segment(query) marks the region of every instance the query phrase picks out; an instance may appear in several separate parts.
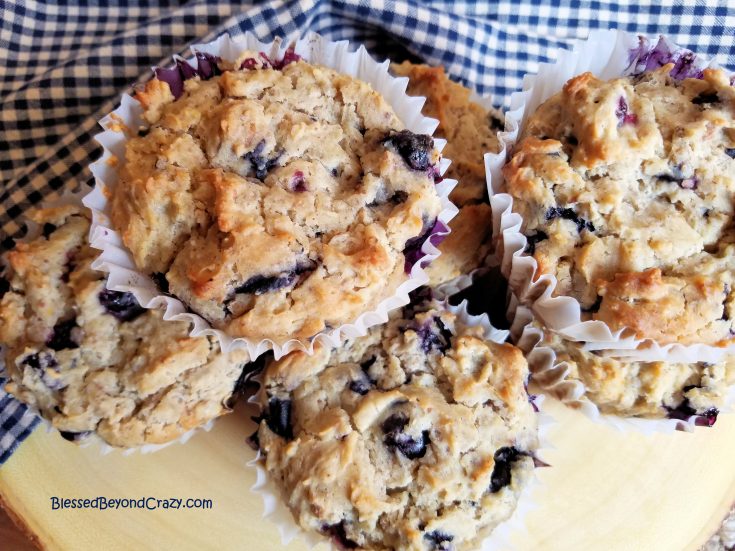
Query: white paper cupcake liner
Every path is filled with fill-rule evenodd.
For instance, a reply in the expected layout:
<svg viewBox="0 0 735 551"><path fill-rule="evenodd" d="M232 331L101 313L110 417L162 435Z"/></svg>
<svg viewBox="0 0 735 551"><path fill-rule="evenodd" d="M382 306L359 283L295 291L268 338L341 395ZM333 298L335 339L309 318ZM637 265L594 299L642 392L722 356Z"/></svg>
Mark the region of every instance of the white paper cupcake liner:
<svg viewBox="0 0 735 551"><path fill-rule="evenodd" d="M504 191L502 167L510 156L526 121L544 101L559 91L570 77L589 71L603 79L610 79L661 66L669 61L676 63L674 72L695 74L704 67L716 67L716 64L679 47L665 39L650 40L616 30L593 31L586 41L577 41L573 50L560 50L556 62L541 64L536 75L526 75L523 80L523 90L512 95L510 108L507 112L505 131L498 134L503 147L499 154L486 153L485 159L488 187L493 215L493 234L498 241L496 251L503 272L521 304L532 305L533 311L546 325L570 340L586 342L588 350L606 350L612 355L644 361L690 362L694 361L719 362L727 355L735 353L735 343L720 347L706 344L661 344L653 340L636 338L630 330L613 330L603 321L582 321L580 304L575 298L566 296L551 297L557 283L555 276L546 273L534 280L538 267L534 258L524 253L527 243L526 237L521 233L522 217L513 211L513 198Z"/></svg>
<svg viewBox="0 0 735 551"><path fill-rule="evenodd" d="M554 396L568 406L581 412L594 421L612 426L621 431L632 430L647 434L672 432L676 430L691 432L698 426L699 415L694 415L686 419L656 419L633 417L626 417L602 413L596 404L587 397L585 384L580 380L569 378L570 370L565 361L558 361L555 351L551 348L543 345L544 331L531 325L534 318L532 311L526 307L521 305L516 308L514 321L510 331L512 339L525 354L531 371L533 383L546 392ZM735 401L735 387L731 387L725 397L723 406L720 410L720 414L731 412Z"/></svg>
<svg viewBox="0 0 735 551"><path fill-rule="evenodd" d="M255 458L246 464L256 469L256 481L250 489L263 500L263 517L273 523L277 527L284 547L297 537L311 548L327 541L331 545L330 537L310 531L303 530L296 522L281 496L281 492L268 474L263 464L261 451L257 451ZM489 536L482 541L481 551L513 550L517 548L512 541L514 535L526 531L526 516L538 507L535 501L535 493L540 483L537 476L533 476L521 491L516 508L509 519L498 525ZM439 305L457 316L459 323L467 327L481 327L484 339L499 343L506 342L510 331L497 329L490 324L487 314L476 316L468 314L466 300L455 307L444 301ZM549 430L556 422L543 408L544 396L540 395L529 398L537 412L539 445L534 454L534 459L542 469L545 464L542 455L544 450L552 448L548 436ZM262 400L263 385L248 401L262 410L259 406ZM259 382L259 376L253 379Z"/></svg>
<svg viewBox="0 0 735 551"><path fill-rule="evenodd" d="M147 444L135 447L125 448L111 446L100 437L93 433L82 438L74 444L80 447L96 447L103 456L115 451L119 451L124 455L129 455L137 452L142 453L151 453L177 443L185 443L199 431L209 431L213 426L215 418L205 424L194 428L184 433L176 439L162 444ZM82 200L93 189L84 184L80 184L75 190L65 190L60 197L51 201L45 201L32 207L33 209L58 207L68 205L75 205L85 209ZM27 230L24 236L16 239L15 242L29 242L37 238L42 233L42 226L26 217L23 221ZM37 416L48 433L61 431L44 418L38 409L22 401L30 412ZM0 346L0 374L5 369L4 362L4 351ZM4 267L0 261L0 274ZM6 371L5 375L7 379L11 380L9 375Z"/></svg>
<svg viewBox="0 0 735 551"><path fill-rule="evenodd" d="M116 184L118 179L115 159L124 159L126 136L124 128L140 128L142 108L131 96L123 94L119 108L99 122L105 131L95 137L104 149L102 157L90 166L97 186L83 201L93 212L93 222L90 234L90 243L103 251L93 267L109 272L108 289L132 292L145 308L165 308L164 319L192 322L192 336L212 335L217 337L224 352L246 347L252 360L271 348L277 359L294 350L303 350L311 354L315 343L320 342L328 346L337 346L343 338L364 335L369 327L387 322L389 311L409 303L408 293L428 282L428 277L421 266L440 256L436 246L449 231L447 224L458 213L456 208L447 198L457 181L446 179L436 185L442 208L432 233L420 249L423 255L414 265L407 280L401 284L393 295L381 301L375 309L362 314L353 322L320 333L306 342L293 339L282 343L269 340L253 340L242 337L234 338L214 328L203 318L188 311L183 302L171 296L162 294L150 278L137 270L130 254L126 251L118 234L112 229L108 213L108 190ZM370 83L386 100L410 131L431 135L439 122L421 115L424 98L413 98L405 95L408 78L395 78L388 73L389 61L379 63L372 59L363 46L351 53L348 41L332 42L313 32L294 43L294 52L309 62L320 64ZM264 44L248 33L241 37L233 38L224 34L211 43L192 45L192 52L202 52L233 61L245 50L265 52L270 59L281 59L290 44L279 39ZM442 175L451 162L443 158L438 169ZM444 148L446 140L435 139L435 146L440 151Z"/></svg>

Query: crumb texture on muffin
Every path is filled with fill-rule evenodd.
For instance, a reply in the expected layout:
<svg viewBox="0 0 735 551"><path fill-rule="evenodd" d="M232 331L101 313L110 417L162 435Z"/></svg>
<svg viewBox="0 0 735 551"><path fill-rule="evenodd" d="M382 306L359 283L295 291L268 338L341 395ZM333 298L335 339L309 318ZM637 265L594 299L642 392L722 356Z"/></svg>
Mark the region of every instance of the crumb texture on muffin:
<svg viewBox="0 0 735 551"><path fill-rule="evenodd" d="M226 404L247 361L247 354L240 350L223 356L213 338L188 338L189 323L163 321L161 311L143 309L132 294L106 290L104 273L91 269L91 263L98 253L86 243L90 220L80 207L66 206L33 211L30 215L43 229L42 235L28 242L21 242L7 254L0 303L0 338L9 379L6 388L12 394L35 409L68 439L78 441L94 433L112 446L125 447L165 443L229 411Z"/></svg>
<svg viewBox="0 0 735 551"><path fill-rule="evenodd" d="M613 330L629 327L640 338L651 338L663 342L722 344L733 341L735 330L735 91L723 71L706 69L701 79L674 79L670 65L641 75L602 81L587 72L572 79L531 116L520 141L504 171L507 189L514 199L514 209L524 217L523 230L528 239L527 252L535 257L541 274L554 274L558 282L555 294L575 297L581 304L584 319L604 320Z"/></svg>
<svg viewBox="0 0 735 551"><path fill-rule="evenodd" d="M321 331L354 321L360 314L374 308L408 278L412 255L430 235L442 206L435 188L439 156L431 137L408 132L389 104L365 82L292 57L277 65L254 53L246 53L232 65L220 61L221 74L205 81L197 77L185 81L180 98L175 99L168 86L155 78L137 95L150 128L128 140L118 183L111 192L111 218L140 270L150 274L164 274L170 292L219 329L233 336L283 341L289 338L306 339Z"/></svg>
<svg viewBox="0 0 735 551"><path fill-rule="evenodd" d="M261 397L264 414L257 435L267 471L280 487L287 504L302 527L329 535L346 548L377 549L471 549L514 511L519 494L533 472L533 452L537 447L537 420L525 388L529 370L520 350L508 344L497 344L483 339L479 329L460 325L453 314L425 304L395 316L387 324L337 350L318 349L314 356L296 352L266 367Z"/></svg>

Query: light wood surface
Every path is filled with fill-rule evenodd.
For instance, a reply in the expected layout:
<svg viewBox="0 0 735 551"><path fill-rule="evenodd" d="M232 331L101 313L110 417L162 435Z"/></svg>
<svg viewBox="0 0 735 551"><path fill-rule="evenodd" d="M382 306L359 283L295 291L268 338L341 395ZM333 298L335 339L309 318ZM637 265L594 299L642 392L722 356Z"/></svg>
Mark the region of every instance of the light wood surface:
<svg viewBox="0 0 735 551"><path fill-rule="evenodd" d="M175 445L153 454L125 456L116 452L103 456L94 448L80 449L56 435L39 428L0 470L0 491L7 506L18 515L45 548L64 551L150 549L205 550L282 550L276 526L261 518L262 502L249 490L256 476L246 464L254 455L244 441L253 428L246 411L241 410L217 423L211 432L198 434L185 445ZM735 416L721 416L715 428L699 430L694 434L679 433L648 436L620 431L594 423L548 399L548 408L558 422L549 432L555 447L543 455L554 467L537 470L540 482L532 495L538 506L527 518L527 531L516 535L514 543L520 551L644 551L648 550L695 551L715 532L735 498ZM51 510L50 497L93 498L97 496L138 498L146 496L213 499L212 510L106 510ZM308 548L296 540L286 547L294 551ZM4 537L0 549L24 550L28 547L6 547Z"/></svg>

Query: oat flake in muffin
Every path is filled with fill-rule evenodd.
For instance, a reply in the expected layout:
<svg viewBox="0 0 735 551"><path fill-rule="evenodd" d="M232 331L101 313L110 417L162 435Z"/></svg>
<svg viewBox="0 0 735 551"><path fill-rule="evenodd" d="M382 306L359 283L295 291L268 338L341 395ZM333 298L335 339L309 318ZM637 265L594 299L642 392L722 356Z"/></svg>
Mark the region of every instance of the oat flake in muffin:
<svg viewBox="0 0 735 551"><path fill-rule="evenodd" d="M247 363L247 353L241 349L221 355L216 339L209 337L189 338L189 323L164 321L161 311L143 309L131 294L105 289L105 274L90 268L97 252L86 242L90 221L80 207L71 205L37 210L28 215L44 229L36 239L20 243L6 255L7 269L0 283L0 341L9 378L6 390L35 409L69 440L80 440L94 434L112 446L129 447L170 442L188 431L230 411L227 404Z"/></svg>
<svg viewBox="0 0 735 551"><path fill-rule="evenodd" d="M128 141L119 182L111 192L111 218L141 271L164 275L169 292L182 300L194 311L231 336L282 341L291 338L303 339L352 321L393 294L406 277L421 245L435 225L441 206L434 184L439 156L431 137L408 132L386 101L366 83L324 67L300 61L293 53L277 64L256 53L245 53L232 65L219 61L222 73L206 81L196 77L185 81L178 100L167 83L154 78L137 95L150 128Z"/></svg>
<svg viewBox="0 0 735 551"><path fill-rule="evenodd" d="M532 475L537 444L537 419L524 386L529 372L521 351L509 344L499 344L485 340L479 327L470 328L461 324L454 315L431 305L410 306L382 327L372 328L367 335L331 351L318 346L314 357L298 351L269 365L264 372L261 398L264 416L255 439L264 455L265 468L279 487L299 526L331 536L343 548L398 550L476 549L482 539L513 513L521 490Z"/></svg>
<svg viewBox="0 0 735 551"><path fill-rule="evenodd" d="M514 209L524 217L523 230L528 239L527 252L535 257L541 274L554 274L559 282L555 294L572 296L580 302L584 319L603 320L614 330L630 327L639 338L650 338L662 342L725 344L735 337L735 116L735 91L724 71L705 69L701 79L675 79L668 64L659 70L603 82L587 72L572 79L531 116L510 162L503 168L508 191L514 197Z"/></svg>

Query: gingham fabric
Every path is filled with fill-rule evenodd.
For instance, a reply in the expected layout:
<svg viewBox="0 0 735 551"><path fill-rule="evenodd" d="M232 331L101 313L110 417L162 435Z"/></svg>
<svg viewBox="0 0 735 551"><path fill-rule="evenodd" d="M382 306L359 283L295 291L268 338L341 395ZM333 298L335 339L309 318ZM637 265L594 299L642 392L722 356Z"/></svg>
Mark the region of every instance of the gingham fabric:
<svg viewBox="0 0 735 551"><path fill-rule="evenodd" d="M293 38L311 29L331 39L364 43L378 58L409 59L444 65L450 74L483 94L492 94L496 105L507 105L510 93L519 88L523 74L536 70L538 63L553 59L558 48L568 47L575 38L585 38L591 29L614 27L651 36L665 34L678 44L717 59L721 65L735 67L735 9L727 7L727 0L718 2L641 0L634 5L607 0L587 2L567 0L468 1L434 0L358 1L301 0L258 2L163 1L152 7L151 2L120 1L109 7L83 0L67 7L53 2L1 1L0 55L3 62L0 83L0 170L1 190L0 237L4 249L12 245L10 238L21 229L20 216L26 208L68 187L93 180L87 166L100 152L92 138L97 131L97 120L116 106L120 93L150 76L150 65L166 64L173 53L184 53L191 42L211 40L224 31L236 35L250 30L266 41L278 36ZM36 425L36 418L0 390L0 465Z"/></svg>

